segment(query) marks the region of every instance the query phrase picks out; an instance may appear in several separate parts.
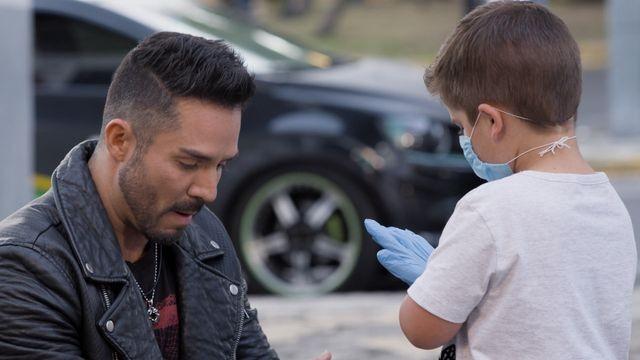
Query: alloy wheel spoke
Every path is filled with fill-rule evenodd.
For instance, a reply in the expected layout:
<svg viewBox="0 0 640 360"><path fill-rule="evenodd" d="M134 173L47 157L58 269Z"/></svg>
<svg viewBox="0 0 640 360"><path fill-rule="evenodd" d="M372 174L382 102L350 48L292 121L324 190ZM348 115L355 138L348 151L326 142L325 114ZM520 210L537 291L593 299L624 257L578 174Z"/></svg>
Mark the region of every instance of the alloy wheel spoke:
<svg viewBox="0 0 640 360"><path fill-rule="evenodd" d="M346 254L347 250L345 245L328 236L324 235L318 235L314 240L310 250L316 255L323 258L332 260L341 261Z"/></svg>
<svg viewBox="0 0 640 360"><path fill-rule="evenodd" d="M299 221L300 217L299 212L296 206L288 193L284 192L275 197L272 201L273 209L279 222L285 229L291 227Z"/></svg>
<svg viewBox="0 0 640 360"><path fill-rule="evenodd" d="M325 193L321 198L314 203L312 205L305 213L304 217L305 223L314 229L319 229L327 222L330 217L335 211L337 207L337 204L334 197L331 193Z"/></svg>
<svg viewBox="0 0 640 360"><path fill-rule="evenodd" d="M310 275L312 280L317 283L323 281L331 275L336 270L335 266L322 265L324 266L317 266L312 269Z"/></svg>
<svg viewBox="0 0 640 360"><path fill-rule="evenodd" d="M256 247L256 251L264 258L275 255L283 254L289 251L290 247L290 242L288 236L283 232L279 231L268 235L261 238L256 239L252 244Z"/></svg>
<svg viewBox="0 0 640 360"><path fill-rule="evenodd" d="M302 272L289 268L283 272L282 277L288 282L295 286L306 286L311 284L314 282L310 278L306 272Z"/></svg>
<svg viewBox="0 0 640 360"><path fill-rule="evenodd" d="M300 251L295 251L290 254L290 259L292 268L298 272L306 272L310 269L311 265L311 254L306 251L302 251L298 250Z"/></svg>

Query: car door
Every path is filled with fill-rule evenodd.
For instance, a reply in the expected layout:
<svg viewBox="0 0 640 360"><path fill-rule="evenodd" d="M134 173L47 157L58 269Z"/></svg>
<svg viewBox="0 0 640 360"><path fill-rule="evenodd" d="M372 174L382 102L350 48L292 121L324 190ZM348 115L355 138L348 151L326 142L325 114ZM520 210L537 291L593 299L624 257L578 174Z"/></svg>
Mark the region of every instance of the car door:
<svg viewBox="0 0 640 360"><path fill-rule="evenodd" d="M48 187L47 179L68 151L80 141L98 135L101 127L103 109L111 77L122 59L130 49L136 46L138 41L94 23L65 14L42 12L36 12L34 20L35 30L34 53L34 80L36 127L36 170L40 180L36 182L37 192L41 192Z"/></svg>

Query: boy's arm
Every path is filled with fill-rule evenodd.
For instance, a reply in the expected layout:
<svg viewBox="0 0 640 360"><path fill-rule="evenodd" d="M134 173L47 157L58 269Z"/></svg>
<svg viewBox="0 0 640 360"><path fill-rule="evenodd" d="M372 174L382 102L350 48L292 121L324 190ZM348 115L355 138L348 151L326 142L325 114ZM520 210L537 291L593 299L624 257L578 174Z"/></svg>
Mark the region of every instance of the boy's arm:
<svg viewBox="0 0 640 360"><path fill-rule="evenodd" d="M408 289L408 297L404 300L400 312L400 324L409 341L419 348L435 348L450 342L460 330L462 325L487 293L490 281L496 271L497 261L497 249L492 234L480 213L465 201L460 201L442 234L439 246L430 257L424 272Z"/></svg>
<svg viewBox="0 0 640 360"><path fill-rule="evenodd" d="M449 343L461 328L462 324L454 323L447 321L436 316L424 309L408 296L406 296L400 308L399 316L399 320L402 330L407 338L414 346L424 349L434 349Z"/></svg>

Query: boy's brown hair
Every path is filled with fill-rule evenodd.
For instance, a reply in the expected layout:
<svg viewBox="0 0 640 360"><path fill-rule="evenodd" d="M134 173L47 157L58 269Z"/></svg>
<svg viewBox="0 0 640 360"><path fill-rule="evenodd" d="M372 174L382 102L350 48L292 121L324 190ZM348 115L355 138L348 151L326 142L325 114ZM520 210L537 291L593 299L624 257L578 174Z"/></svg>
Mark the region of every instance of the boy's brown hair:
<svg viewBox="0 0 640 360"><path fill-rule="evenodd" d="M425 83L432 94L439 95L447 107L464 110L472 123L477 118L477 106L482 103L490 104L530 119L541 128L565 124L571 117L575 118L580 99L582 82L580 56L578 46L563 21L543 6L531 2L509 1L498 1L479 7L463 18L442 46L435 61L425 72Z"/></svg>

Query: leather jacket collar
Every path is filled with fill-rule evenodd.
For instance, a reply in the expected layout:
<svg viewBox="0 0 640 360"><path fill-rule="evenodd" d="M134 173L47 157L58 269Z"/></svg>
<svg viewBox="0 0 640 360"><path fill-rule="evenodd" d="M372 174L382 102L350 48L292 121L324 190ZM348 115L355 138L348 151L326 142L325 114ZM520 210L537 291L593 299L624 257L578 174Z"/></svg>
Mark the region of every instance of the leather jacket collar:
<svg viewBox="0 0 640 360"><path fill-rule="evenodd" d="M52 185L56 205L61 213L61 218L70 237L73 250L79 262L82 266L85 276L98 281L111 281L126 278L128 269L122 257L116 237L94 183L87 164L97 145L97 140L88 140L79 144L71 150L55 171L52 177ZM196 224L191 224L186 228L185 235L176 243L195 259L203 260L224 255L224 250L209 239L201 239L200 231L195 231ZM229 279L234 282L241 282L240 278ZM201 212L210 210L204 208Z"/></svg>

